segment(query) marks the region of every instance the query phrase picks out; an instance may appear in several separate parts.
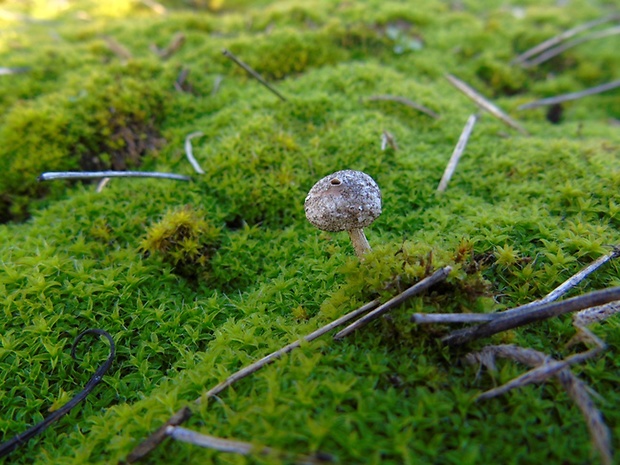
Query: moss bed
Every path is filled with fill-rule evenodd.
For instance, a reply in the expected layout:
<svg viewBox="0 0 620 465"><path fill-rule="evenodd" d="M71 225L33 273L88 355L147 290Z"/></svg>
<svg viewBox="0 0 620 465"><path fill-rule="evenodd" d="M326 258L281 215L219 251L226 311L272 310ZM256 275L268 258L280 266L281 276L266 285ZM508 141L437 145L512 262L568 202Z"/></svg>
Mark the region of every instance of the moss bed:
<svg viewBox="0 0 620 465"><path fill-rule="evenodd" d="M415 328L406 322L417 311L495 311L537 299L620 242L620 94L617 90L564 104L559 123L549 122L546 108L519 112L518 105L619 79L618 36L582 44L530 70L509 64L516 55L565 29L619 10L612 1L284 1L167 1L162 15L142 1L6 1L0 3L0 67L27 68L23 73L0 76L0 438L6 440L44 418L81 390L108 352L104 343L79 343L77 362L69 355L73 338L88 327L108 330L117 344L117 357L103 381L82 404L8 459L15 463L117 463L172 414L231 373L378 296L387 299L430 270L450 263L456 269L448 282L339 342L328 336L306 345L225 391L218 400L198 406L186 426L202 432L302 454L323 451L344 463L550 463L581 464L596 460L582 415L557 383L529 386L494 400L476 403L475 396L522 373L525 368L503 361L493 375L463 363L464 354L490 343L516 343L561 358L581 348L565 348L574 333L569 316L536 324L456 349L443 348L437 337L447 328ZM378 182L384 197L383 215L366 231L374 251L360 264L345 233L320 233L304 219L304 196L318 179L340 169L364 170ZM618 450L620 443L620 318L616 316L592 328L609 345L602 356L572 369L605 399L597 400ZM446 72L460 77L519 120L531 135L526 137L483 113L447 191L438 196L436 187L468 116L479 110L444 78ZM193 182L115 178L98 194L94 182L36 182L44 170L140 169L192 175ZM243 458L168 440L149 457L150 463L286 463L286 459L254 454ZM612 261L570 294L620 285L620 264ZM224 47L254 68L288 98L282 102L222 54ZM441 115L438 120L396 102L368 101L368 97L389 94L409 98ZM205 135L192 140L194 154L206 174L197 175L185 157L184 138L197 130ZM181 47L165 59L157 55L179 32L185 36ZM380 149L383 130L393 134L399 149ZM188 78L176 90L175 81L185 68Z"/></svg>

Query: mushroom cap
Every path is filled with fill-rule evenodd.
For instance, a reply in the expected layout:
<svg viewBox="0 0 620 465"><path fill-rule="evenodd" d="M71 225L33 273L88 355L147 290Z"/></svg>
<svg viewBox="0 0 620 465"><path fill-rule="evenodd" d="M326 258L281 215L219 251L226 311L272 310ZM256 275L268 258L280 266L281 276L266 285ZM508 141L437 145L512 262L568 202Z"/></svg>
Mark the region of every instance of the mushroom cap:
<svg viewBox="0 0 620 465"><path fill-rule="evenodd" d="M381 213L381 192L376 182L368 175L360 171L348 170L343 170L331 174L323 178L315 184L309 192L305 200L305 210L308 221L321 230L330 231L339 231L364 228L372 223Z"/></svg>

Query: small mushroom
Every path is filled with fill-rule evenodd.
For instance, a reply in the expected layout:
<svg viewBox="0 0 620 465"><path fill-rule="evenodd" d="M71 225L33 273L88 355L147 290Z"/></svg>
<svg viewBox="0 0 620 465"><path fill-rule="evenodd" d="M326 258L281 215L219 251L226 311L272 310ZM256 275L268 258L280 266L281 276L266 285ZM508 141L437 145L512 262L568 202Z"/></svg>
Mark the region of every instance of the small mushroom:
<svg viewBox="0 0 620 465"><path fill-rule="evenodd" d="M305 200L305 210L308 221L321 230L333 232L347 230L351 239L357 255L362 258L365 253L371 250L362 228L371 224L381 213L381 192L376 182L368 175L360 171L348 170L342 170L329 175L317 182L309 192Z"/></svg>

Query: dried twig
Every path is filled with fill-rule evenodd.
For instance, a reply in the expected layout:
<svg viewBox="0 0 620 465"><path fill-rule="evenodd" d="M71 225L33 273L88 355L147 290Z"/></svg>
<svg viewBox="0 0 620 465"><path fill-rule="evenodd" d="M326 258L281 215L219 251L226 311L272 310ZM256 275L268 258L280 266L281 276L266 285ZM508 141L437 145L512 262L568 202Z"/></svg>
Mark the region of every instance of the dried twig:
<svg viewBox="0 0 620 465"><path fill-rule="evenodd" d="M615 247L610 253L600 257L592 263L571 277L542 298L519 307L501 312L484 314L474 314L470 313L456 314L415 314L411 317L411 321L419 324L442 323L474 323L484 321L489 321L508 316L513 316L534 307L540 306L540 304L554 301L582 282L587 277L609 261L620 256L620 247Z"/></svg>
<svg viewBox="0 0 620 465"><path fill-rule="evenodd" d="M534 383L540 383L555 375L562 370L566 369L571 365L583 362L599 354L605 347L596 347L588 351L582 353L576 354L561 361L549 360L524 374L508 382L503 385L485 392L478 396L478 400L485 400L502 395L511 390L516 388L525 386Z"/></svg>
<svg viewBox="0 0 620 465"><path fill-rule="evenodd" d="M225 380L208 391L200 398L196 400L196 403L200 403L202 399L207 399L217 395L229 386L255 372L267 365L278 359L287 353L300 346L302 341L309 342L325 334L335 328L377 307L380 303L377 298L371 302L341 317L306 336L301 340L296 341L268 355L231 375Z"/></svg>
<svg viewBox="0 0 620 465"><path fill-rule="evenodd" d="M175 89L180 92L191 92L191 86L186 82L190 72L190 68L183 67L180 72L174 84Z"/></svg>
<svg viewBox="0 0 620 465"><path fill-rule="evenodd" d="M202 169L197 161L193 155L191 140L192 138L203 136L203 132L194 132L185 137L185 149L186 155L190 163L196 172L200 174L204 174L204 170Z"/></svg>
<svg viewBox="0 0 620 465"><path fill-rule="evenodd" d="M310 342L341 325L377 307L381 303L377 298L361 307L345 315L322 327L301 339L289 344L282 348L239 370L195 400L195 404L200 404L203 400L207 400L219 394L235 382L240 380L250 375L300 346L302 342ZM127 463L131 463L141 460L153 450L165 439L167 427L172 424L175 426L181 424L188 419L191 414L189 407L185 407L179 411L166 423L142 442L131 452L127 458ZM172 419L179 420L172 423Z"/></svg>
<svg viewBox="0 0 620 465"><path fill-rule="evenodd" d="M582 328L603 320L615 314L620 313L620 301L615 301L607 304L582 310L573 315L573 325L578 328Z"/></svg>
<svg viewBox="0 0 620 465"><path fill-rule="evenodd" d="M340 339L372 321L384 314L391 309L401 304L413 296L423 292L432 286L446 279L452 269L449 265L438 270L431 275L423 279L406 290L383 304L377 308L336 334L333 339Z"/></svg>
<svg viewBox="0 0 620 465"><path fill-rule="evenodd" d="M110 182L111 178L107 177L103 178L99 181L99 182L96 189L96 193L101 193L103 190L107 185Z"/></svg>
<svg viewBox="0 0 620 465"><path fill-rule="evenodd" d="M601 414L592 401L589 395L587 386L582 382L564 365L560 370L548 371L547 378L552 375L556 377L584 415L591 439L601 456L602 462L606 465L613 463L610 434ZM496 346L488 346L477 353L468 354L466 358L470 363L481 363L491 370L495 370L494 360L496 356L511 359L532 367L538 367L544 371L546 367L557 367L558 362L541 352L512 345L500 345ZM495 389L479 395L478 400L489 399L493 390L497 396L500 392ZM538 381L545 380L541 376Z"/></svg>
<svg viewBox="0 0 620 465"><path fill-rule="evenodd" d="M126 463L134 463L142 459L159 445L167 436L167 431L168 427L181 425L191 417L192 413L191 409L187 406L182 408L170 417L165 424L139 444L126 458Z"/></svg>
<svg viewBox="0 0 620 465"><path fill-rule="evenodd" d="M548 105L553 105L568 101L579 99L584 97L601 93L620 87L620 80L618 80L583 90L578 92L570 93L548 98L542 99L519 106L518 109L521 110L530 109Z"/></svg>
<svg viewBox="0 0 620 465"><path fill-rule="evenodd" d="M18 447L23 445L32 438L42 432L53 423L71 411L77 405L87 397L90 393L101 381L104 375L111 366L115 356L115 345L112 337L106 331L98 329L87 329L78 335L74 340L71 351L71 356L75 359L75 351L78 343L86 334L96 334L105 337L109 343L109 354L107 358L92 376L83 389L64 405L44 419L43 421L32 427L23 433L17 435L8 441L0 444L0 458L9 454Z"/></svg>
<svg viewBox="0 0 620 465"><path fill-rule="evenodd" d="M615 287L589 293L559 302L535 303L513 309L512 313L504 312L504 315L484 324L454 331L443 337L442 341L449 345L460 345L476 339L488 337L497 333L522 326L531 323L596 306L605 304L613 301L620 300L620 287Z"/></svg>
<svg viewBox="0 0 620 465"><path fill-rule="evenodd" d="M395 151L399 149L394 136L389 132L385 130L384 130L381 137L381 150L384 152L389 145Z"/></svg>
<svg viewBox="0 0 620 465"><path fill-rule="evenodd" d="M514 316L526 311L530 308L539 306L541 304L555 301L564 295L579 284L591 274L597 270L603 265L611 260L620 256L620 248L614 246L614 249L609 253L600 257L592 263L565 281L542 298L519 307L515 309L511 309L501 312L493 314L495 318L501 318L509 316Z"/></svg>
<svg viewBox="0 0 620 465"><path fill-rule="evenodd" d="M470 86L461 80L450 74L447 74L446 77L456 88L462 92L473 101L482 109L488 112L509 126L525 135L529 135L526 129L504 112L498 107L481 95Z"/></svg>
<svg viewBox="0 0 620 465"><path fill-rule="evenodd" d="M531 68L551 59L569 49L586 42L593 40L604 38L615 35L620 34L620 26L616 26L600 31L594 32L583 37L569 41L563 44L548 50L537 57L521 63L522 66L526 68Z"/></svg>
<svg viewBox="0 0 620 465"><path fill-rule="evenodd" d="M551 38L528 50L514 59L512 63L521 63L527 61L529 58L541 53L550 48L586 30L593 28L602 24L620 19L620 15L612 15L588 22L563 32L562 33Z"/></svg>
<svg viewBox="0 0 620 465"><path fill-rule="evenodd" d="M99 171L97 172L50 172L42 173L38 178L39 181L47 181L63 179L93 179L119 177L144 177L185 181L191 181L191 177L172 173L151 172L129 171Z"/></svg>
<svg viewBox="0 0 620 465"><path fill-rule="evenodd" d="M373 96L369 96L366 100L371 101L390 101L397 102L419 111L435 119L439 118L438 114L426 107L422 105L403 97L390 95L377 95Z"/></svg>
<svg viewBox="0 0 620 465"><path fill-rule="evenodd" d="M109 36L103 36L103 39L110 50L115 54L122 60L130 61L133 57L130 51L113 38Z"/></svg>
<svg viewBox="0 0 620 465"><path fill-rule="evenodd" d="M154 44L151 45L151 50L164 60L169 58L175 53L184 45L186 37L183 33L176 33L173 37L170 42L165 48L161 49Z"/></svg>
<svg viewBox="0 0 620 465"><path fill-rule="evenodd" d="M25 73L31 70L29 67L20 67L16 68L0 67L0 75L8 75Z"/></svg>
<svg viewBox="0 0 620 465"><path fill-rule="evenodd" d="M597 270L603 265L611 260L620 256L620 248L614 248L611 253L601 256L591 264L571 277L539 301L544 302L550 302L556 300L578 285L591 274Z"/></svg>
<svg viewBox="0 0 620 465"><path fill-rule="evenodd" d="M283 101L287 100L284 96L268 83L267 83L263 77L248 65L233 54L233 53L226 49L223 50L223 55L230 59L256 79L264 86L277 96Z"/></svg>
<svg viewBox="0 0 620 465"><path fill-rule="evenodd" d="M216 450L222 452L236 453L242 455L248 455L254 452L265 455L276 455L281 457L285 457L291 455L281 451L267 447L258 447L254 444L237 440L225 439L213 436L203 434L178 426L167 426L166 433L170 438L205 448ZM304 456L290 457L291 461L296 464L303 465L311 465L333 461L333 457L323 454L316 456Z"/></svg>
<svg viewBox="0 0 620 465"><path fill-rule="evenodd" d="M437 189L438 192L443 192L445 191L450 180L465 149L478 117L475 113L468 118L468 119L446 168Z"/></svg>
<svg viewBox="0 0 620 465"><path fill-rule="evenodd" d="M418 324L437 324L474 323L487 322L496 319L497 314L473 313L417 313L412 315L411 322Z"/></svg>

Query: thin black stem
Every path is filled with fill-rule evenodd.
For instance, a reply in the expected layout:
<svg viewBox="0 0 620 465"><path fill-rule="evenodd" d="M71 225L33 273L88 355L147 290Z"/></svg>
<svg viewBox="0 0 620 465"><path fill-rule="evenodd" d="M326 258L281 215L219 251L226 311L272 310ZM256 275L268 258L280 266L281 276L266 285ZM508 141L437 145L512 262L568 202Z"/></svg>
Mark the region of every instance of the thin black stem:
<svg viewBox="0 0 620 465"><path fill-rule="evenodd" d="M24 432L15 436L10 440L0 444L0 458L9 454L35 436L42 432L53 423L65 415L83 400L87 397L90 392L100 383L103 377L113 362L115 355L115 344L110 334L103 330L99 329L88 329L80 333L75 339L71 351L71 356L75 359L75 350L78 343L85 334L97 334L107 338L110 346L109 351L109 356L90 379L82 391L60 408L44 419L43 421Z"/></svg>

